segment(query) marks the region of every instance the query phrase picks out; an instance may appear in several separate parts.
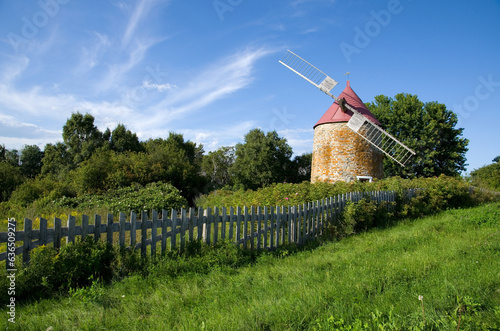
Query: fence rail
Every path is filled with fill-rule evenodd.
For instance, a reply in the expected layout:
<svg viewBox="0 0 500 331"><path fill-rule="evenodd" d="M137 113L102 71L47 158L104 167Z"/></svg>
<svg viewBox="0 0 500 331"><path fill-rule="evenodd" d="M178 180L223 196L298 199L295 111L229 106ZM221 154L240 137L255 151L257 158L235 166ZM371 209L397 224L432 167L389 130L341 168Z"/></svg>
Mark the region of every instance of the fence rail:
<svg viewBox="0 0 500 331"><path fill-rule="evenodd" d="M140 249L142 255L156 255L159 249L162 253L169 250L183 249L188 241L201 240L207 244L216 243L220 240L228 240L249 249L275 249L284 244L295 243L300 245L321 235L327 225L339 222L340 215L349 201L357 202L365 196L378 203L385 201L395 201L395 191L379 191L377 192L353 192L305 204L294 206L227 208L193 208L170 211L162 210L161 215L153 209L149 216L147 211L142 211L139 215L132 211L127 221L127 215L120 212L117 218L109 213L103 223L101 215L94 215L94 224L90 224L88 215L82 215L81 225L76 225L76 216L68 216L67 226L62 227L62 219L54 218L54 227L48 228L48 221L41 217L39 229L34 229L32 220L25 218L23 231L0 232L0 243L22 242L21 246L15 248L15 255L23 254L22 263L29 264L31 250L38 246L51 244L58 249L65 238L66 243L74 242L76 237L93 236L96 241L104 239L111 244L117 244L122 247ZM0 261L7 260L9 252L2 252L0 256ZM404 194L409 197L414 196L414 190L409 190Z"/></svg>

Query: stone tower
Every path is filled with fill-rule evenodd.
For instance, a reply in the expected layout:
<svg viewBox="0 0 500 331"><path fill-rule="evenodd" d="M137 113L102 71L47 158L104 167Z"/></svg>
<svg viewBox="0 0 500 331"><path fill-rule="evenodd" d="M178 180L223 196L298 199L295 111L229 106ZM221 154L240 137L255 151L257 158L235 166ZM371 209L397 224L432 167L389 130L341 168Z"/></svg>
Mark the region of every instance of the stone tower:
<svg viewBox="0 0 500 331"><path fill-rule="evenodd" d="M363 138L346 126L353 113L349 110L344 112L336 101L331 106L314 126L314 137L311 176L311 182L326 182L366 180L383 177L383 153L374 147ZM378 121L352 89L348 80L347 85L338 98L344 98L346 102L375 124L380 125Z"/></svg>

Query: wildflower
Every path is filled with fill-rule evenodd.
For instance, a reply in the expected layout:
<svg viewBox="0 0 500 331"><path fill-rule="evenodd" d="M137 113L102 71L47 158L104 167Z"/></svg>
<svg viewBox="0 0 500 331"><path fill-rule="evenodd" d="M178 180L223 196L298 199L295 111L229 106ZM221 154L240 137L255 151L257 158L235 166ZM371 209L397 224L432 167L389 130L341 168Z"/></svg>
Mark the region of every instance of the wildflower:
<svg viewBox="0 0 500 331"><path fill-rule="evenodd" d="M423 315L424 325L425 323L425 313L423 300L423 296L421 295L419 295L418 298L422 303L422 307Z"/></svg>
<svg viewBox="0 0 500 331"><path fill-rule="evenodd" d="M297 195L298 195L298 191L297 193L294 194Z"/></svg>
<svg viewBox="0 0 500 331"><path fill-rule="evenodd" d="M288 197L284 198L287 200L288 200Z"/></svg>

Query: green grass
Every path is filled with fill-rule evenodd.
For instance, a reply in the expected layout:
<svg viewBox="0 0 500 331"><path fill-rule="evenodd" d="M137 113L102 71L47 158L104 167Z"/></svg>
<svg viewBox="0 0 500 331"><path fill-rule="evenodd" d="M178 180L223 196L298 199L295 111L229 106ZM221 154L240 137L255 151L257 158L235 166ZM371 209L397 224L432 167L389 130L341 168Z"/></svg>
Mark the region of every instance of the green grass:
<svg viewBox="0 0 500 331"><path fill-rule="evenodd" d="M173 277L166 273L167 264L157 263L150 271L148 277L134 276L104 287L95 283L92 287L75 291L73 296L47 300L16 307L16 325L7 325L14 330L44 330L51 326L55 330L97 330L104 329L141 330L287 330L456 330L460 316L460 330L500 330L500 202L470 209L450 210L437 215L416 220L406 220L389 229L376 229L335 242L326 243L315 249L287 255L287 250L283 251L280 258L270 254L260 255L254 264L237 268L221 265L206 273L189 272ZM425 323L422 308L419 295L423 296ZM229 248L217 254L232 254Z"/></svg>

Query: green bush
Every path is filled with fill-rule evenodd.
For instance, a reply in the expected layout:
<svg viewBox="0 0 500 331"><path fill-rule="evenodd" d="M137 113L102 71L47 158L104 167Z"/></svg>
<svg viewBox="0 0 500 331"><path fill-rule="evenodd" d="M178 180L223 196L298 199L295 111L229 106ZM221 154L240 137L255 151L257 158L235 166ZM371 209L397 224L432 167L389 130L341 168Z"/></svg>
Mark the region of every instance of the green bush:
<svg viewBox="0 0 500 331"><path fill-rule="evenodd" d="M377 204L366 198L354 203L349 201L345 209L343 216L343 232L347 235L364 231L370 228L374 225L377 208Z"/></svg>
<svg viewBox="0 0 500 331"><path fill-rule="evenodd" d="M55 279L55 284L62 289L68 289L89 286L94 278L106 282L110 281L113 276L113 263L116 258L116 253L111 244L100 241L95 242L93 238L89 236L82 240L78 237L75 243L70 243L62 247L54 262L54 267L57 272Z"/></svg>
<svg viewBox="0 0 500 331"><path fill-rule="evenodd" d="M30 263L26 266L18 266L18 273L16 279L16 298L20 300L35 299L49 297L57 293L66 293L71 289L81 288L91 285L94 279L105 283L111 281L115 274L115 265L118 260L118 252L109 244L101 241L95 242L93 238L87 237L83 240L78 239L73 243L61 247L59 251L52 247L40 246L32 250L30 254ZM0 284L1 292L0 300L5 303L7 292L4 288L5 284ZM7 277L3 276L2 280Z"/></svg>
<svg viewBox="0 0 500 331"><path fill-rule="evenodd" d="M52 201L65 197L75 197L77 193L67 185L58 181L52 180L48 178L38 178L36 179L28 180L22 184L12 193L11 202L20 206L26 207L36 201L37 207L42 208L52 203Z"/></svg>
<svg viewBox="0 0 500 331"><path fill-rule="evenodd" d="M180 209L188 205L187 201L175 187L168 183L157 182L144 186L137 184L124 188L110 190L105 194L85 194L76 198L65 198L55 201L55 205L61 207L73 208L81 210L90 209L106 209L109 213L123 212L127 213L131 211L140 212L141 210L152 209L159 211L163 209L169 210L174 209Z"/></svg>
<svg viewBox="0 0 500 331"><path fill-rule="evenodd" d="M472 184L482 188L496 191L500 191L500 161L492 164L482 167L471 172L470 176Z"/></svg>

